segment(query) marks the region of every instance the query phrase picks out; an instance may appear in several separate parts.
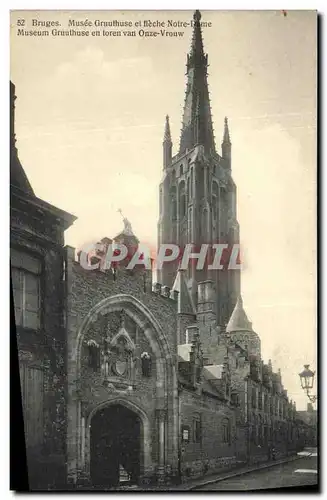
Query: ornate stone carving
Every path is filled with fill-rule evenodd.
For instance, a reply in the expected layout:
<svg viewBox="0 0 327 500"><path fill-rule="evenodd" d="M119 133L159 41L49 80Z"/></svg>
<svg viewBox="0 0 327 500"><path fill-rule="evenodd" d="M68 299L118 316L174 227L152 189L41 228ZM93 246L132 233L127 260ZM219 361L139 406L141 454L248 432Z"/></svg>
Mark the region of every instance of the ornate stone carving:
<svg viewBox="0 0 327 500"><path fill-rule="evenodd" d="M150 354L147 352L143 352L141 355L141 361L142 371L142 375L146 377L151 377L152 361Z"/></svg>
<svg viewBox="0 0 327 500"><path fill-rule="evenodd" d="M124 386L133 384L135 367L135 345L125 328L125 313L122 311L120 316L121 326L118 332L112 338L108 337L104 339L104 347L101 352L102 364L101 362L102 373L104 380L104 385L108 387L111 384L116 384L122 382Z"/></svg>

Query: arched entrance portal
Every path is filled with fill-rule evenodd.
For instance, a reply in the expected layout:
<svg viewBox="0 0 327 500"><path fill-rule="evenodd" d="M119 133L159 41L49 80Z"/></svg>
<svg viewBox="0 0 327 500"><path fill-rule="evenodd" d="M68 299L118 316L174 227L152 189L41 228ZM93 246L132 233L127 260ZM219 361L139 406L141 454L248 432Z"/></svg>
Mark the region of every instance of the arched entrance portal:
<svg viewBox="0 0 327 500"><path fill-rule="evenodd" d="M90 469L92 483L94 487L116 487L123 481L127 481L131 484L137 484L140 478L141 466L141 445L142 423L140 417L133 411L120 404L116 404L101 409L92 417L90 433L91 456Z"/></svg>

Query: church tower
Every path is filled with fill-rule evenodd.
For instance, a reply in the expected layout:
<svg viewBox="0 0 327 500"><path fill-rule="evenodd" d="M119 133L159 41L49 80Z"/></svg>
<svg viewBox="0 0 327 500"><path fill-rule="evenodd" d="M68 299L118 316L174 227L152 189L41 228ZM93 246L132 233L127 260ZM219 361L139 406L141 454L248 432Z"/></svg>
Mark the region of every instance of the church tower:
<svg viewBox="0 0 327 500"><path fill-rule="evenodd" d="M190 52L187 56L186 72L187 78L182 126L178 153L172 156L172 140L168 115L166 119L163 144L163 175L159 189L159 201L158 244L175 243L182 252L186 244L193 244L194 253L200 252L201 245L221 243L228 244L230 249L233 243L239 243L239 227L236 217L236 187L231 175L231 144L227 117L225 119L221 154L217 153L214 136L207 79L208 57L204 52L201 28L201 14L197 10L193 16L193 33ZM215 311L218 325L226 326L233 311L240 293L240 270L210 270L207 265L202 271L195 268L197 261L192 260L186 273L190 291L194 293L198 283L212 279L215 292ZM175 280L178 267L178 260L165 266L158 273L158 281L171 288ZM209 252L209 263L214 255Z"/></svg>

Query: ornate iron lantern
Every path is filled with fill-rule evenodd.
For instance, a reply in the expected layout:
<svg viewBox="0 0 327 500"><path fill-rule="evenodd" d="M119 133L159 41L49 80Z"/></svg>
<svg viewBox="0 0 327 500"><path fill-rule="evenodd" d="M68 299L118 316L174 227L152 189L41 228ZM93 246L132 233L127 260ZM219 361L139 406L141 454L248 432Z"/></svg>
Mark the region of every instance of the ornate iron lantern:
<svg viewBox="0 0 327 500"><path fill-rule="evenodd" d="M310 401L314 404L317 399L317 395L311 395L310 392L312 390L314 381L315 374L316 373L311 370L310 369L310 365L304 365L304 370L299 374L301 382L302 389L305 390Z"/></svg>

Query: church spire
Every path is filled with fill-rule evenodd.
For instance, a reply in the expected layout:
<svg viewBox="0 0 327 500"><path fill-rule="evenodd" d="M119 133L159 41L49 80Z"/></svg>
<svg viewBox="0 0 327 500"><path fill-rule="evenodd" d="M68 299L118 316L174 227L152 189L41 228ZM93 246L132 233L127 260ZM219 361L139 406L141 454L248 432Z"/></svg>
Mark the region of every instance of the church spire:
<svg viewBox="0 0 327 500"><path fill-rule="evenodd" d="M215 146L212 123L207 78L208 57L204 52L200 21L202 16L198 10L193 14L193 24L194 28L193 33L190 52L187 56L187 82L181 135L180 146L180 153L192 148L198 143L204 146L206 152L215 151Z"/></svg>

